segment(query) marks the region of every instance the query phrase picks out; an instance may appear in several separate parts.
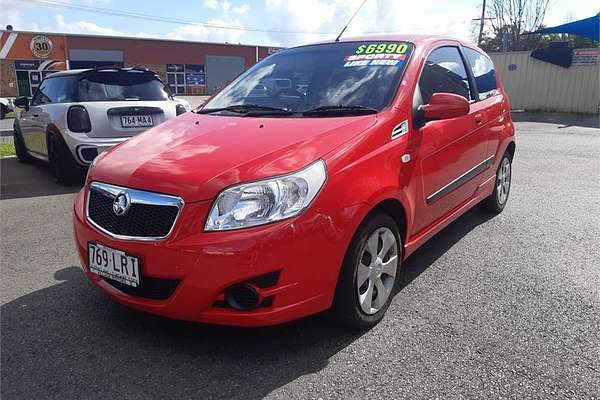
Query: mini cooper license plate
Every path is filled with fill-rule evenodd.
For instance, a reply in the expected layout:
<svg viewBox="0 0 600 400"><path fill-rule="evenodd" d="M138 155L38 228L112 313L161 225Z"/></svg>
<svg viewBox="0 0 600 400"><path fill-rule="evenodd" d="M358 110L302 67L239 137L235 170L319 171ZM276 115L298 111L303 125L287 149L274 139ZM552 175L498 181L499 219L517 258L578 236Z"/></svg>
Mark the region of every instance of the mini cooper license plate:
<svg viewBox="0 0 600 400"><path fill-rule="evenodd" d="M93 242L88 242L88 264L91 272L104 277L109 278L127 285L134 287L138 287L140 283L140 265L139 258L134 256L129 255L122 251L110 248Z"/></svg>
<svg viewBox="0 0 600 400"><path fill-rule="evenodd" d="M129 115L125 116L121 116L121 123L122 127L126 128L141 127L149 127L153 126L153 120L151 115Z"/></svg>

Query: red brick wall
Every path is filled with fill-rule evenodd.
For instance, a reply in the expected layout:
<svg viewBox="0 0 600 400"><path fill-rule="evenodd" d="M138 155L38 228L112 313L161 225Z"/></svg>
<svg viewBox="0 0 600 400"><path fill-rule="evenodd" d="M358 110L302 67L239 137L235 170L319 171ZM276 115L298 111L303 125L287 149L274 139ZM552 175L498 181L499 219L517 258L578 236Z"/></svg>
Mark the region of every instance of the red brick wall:
<svg viewBox="0 0 600 400"><path fill-rule="evenodd" d="M14 63L14 61L2 59L0 62L0 97L17 97L17 86L16 73Z"/></svg>

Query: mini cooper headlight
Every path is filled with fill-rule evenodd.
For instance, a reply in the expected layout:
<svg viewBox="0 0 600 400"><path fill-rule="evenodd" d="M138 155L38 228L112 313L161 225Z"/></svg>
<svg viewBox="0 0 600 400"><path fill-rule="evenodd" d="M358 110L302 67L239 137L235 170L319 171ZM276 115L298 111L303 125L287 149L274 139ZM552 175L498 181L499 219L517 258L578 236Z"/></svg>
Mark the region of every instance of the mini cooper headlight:
<svg viewBox="0 0 600 400"><path fill-rule="evenodd" d="M222 191L214 202L205 226L205 231L229 230L260 225L293 217L299 214L309 206L321 189L326 179L326 168L323 160L318 160L304 169L288 175L237 185Z"/></svg>

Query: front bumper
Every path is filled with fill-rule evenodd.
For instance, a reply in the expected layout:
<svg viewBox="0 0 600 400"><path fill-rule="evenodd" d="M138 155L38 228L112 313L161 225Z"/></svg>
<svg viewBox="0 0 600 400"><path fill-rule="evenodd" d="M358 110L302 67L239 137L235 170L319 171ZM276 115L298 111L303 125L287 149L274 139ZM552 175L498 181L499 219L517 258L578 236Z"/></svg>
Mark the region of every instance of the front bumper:
<svg viewBox="0 0 600 400"><path fill-rule="evenodd" d="M211 205L210 201L186 204L170 237L166 240L149 242L114 239L95 229L86 221L84 208L86 192L84 188L76 197L74 213L74 230L77 246L84 272L95 285L116 300L135 309L176 319L239 326L261 326L281 323L323 311L331 306L339 272L349 238L340 236L340 230L333 225L336 218L319 212L316 206L297 218L259 227L227 232L202 232L205 219ZM145 277L174 280L180 280L174 291L167 299L157 300L124 293L88 269L87 245L90 240L140 257L142 282ZM245 311L222 307L225 290L230 286L279 270L279 277L276 284L261 291L261 296L273 298L267 306ZM338 223L354 225L349 219L357 212L341 209Z"/></svg>

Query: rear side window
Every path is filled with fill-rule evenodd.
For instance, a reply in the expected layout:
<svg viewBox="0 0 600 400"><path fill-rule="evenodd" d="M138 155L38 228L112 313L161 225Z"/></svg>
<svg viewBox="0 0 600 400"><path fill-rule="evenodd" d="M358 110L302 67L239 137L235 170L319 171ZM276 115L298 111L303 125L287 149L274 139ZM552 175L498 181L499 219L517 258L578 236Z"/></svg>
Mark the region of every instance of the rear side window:
<svg viewBox="0 0 600 400"><path fill-rule="evenodd" d="M37 105L53 103L75 102L75 92L76 82L74 77L70 76L65 76L61 77L48 78L43 81L35 95L32 101L32 105Z"/></svg>
<svg viewBox="0 0 600 400"><path fill-rule="evenodd" d="M479 99L482 100L494 95L497 94L497 86L496 75L492 61L488 57L477 51L468 48L464 48L465 53L473 73L479 94Z"/></svg>
<svg viewBox="0 0 600 400"><path fill-rule="evenodd" d="M79 101L83 102L90 101L158 101L167 100L169 96L163 83L153 75L148 73L135 71L99 71L97 72L85 74L79 81L78 86L78 91Z"/></svg>
<svg viewBox="0 0 600 400"><path fill-rule="evenodd" d="M419 82L419 86L424 104L428 104L432 95L439 92L457 94L470 100L470 90L468 77L463 60L457 48L448 46L435 49L429 56L423 69Z"/></svg>

